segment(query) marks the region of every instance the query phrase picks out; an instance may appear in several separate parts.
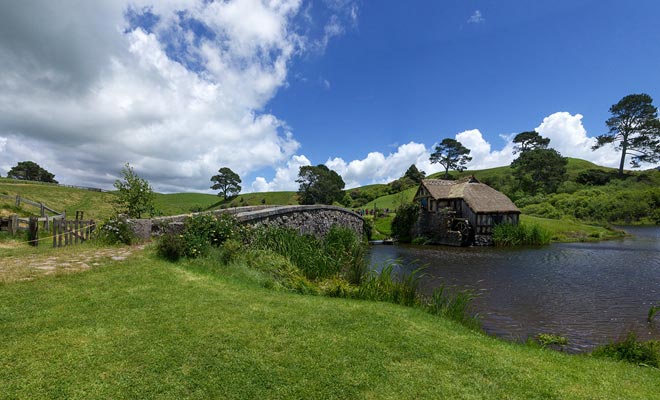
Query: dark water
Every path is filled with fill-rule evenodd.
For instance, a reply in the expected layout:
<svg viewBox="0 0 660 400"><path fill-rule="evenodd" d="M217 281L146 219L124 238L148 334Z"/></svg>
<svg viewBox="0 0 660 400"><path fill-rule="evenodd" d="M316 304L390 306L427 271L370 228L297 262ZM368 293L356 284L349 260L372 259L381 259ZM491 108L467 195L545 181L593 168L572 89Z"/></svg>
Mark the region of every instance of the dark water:
<svg viewBox="0 0 660 400"><path fill-rule="evenodd" d="M589 350L597 345L624 338L628 331L635 331L640 339L660 339L660 316L656 316L654 324L649 325L646 320L650 305L660 305L660 227L631 227L623 228L633 236L618 240L594 243L556 244L540 248L515 249L481 248L459 248L435 246L373 246L371 250L372 263L377 265L389 260L400 259L401 269L412 270L417 266L426 265L425 276L422 280L422 290L427 294L444 282L455 288L472 290L478 295L473 304L473 311L478 312L484 329L487 333L513 340L524 340L539 333L551 333L567 337L570 343L567 349L574 352Z"/></svg>

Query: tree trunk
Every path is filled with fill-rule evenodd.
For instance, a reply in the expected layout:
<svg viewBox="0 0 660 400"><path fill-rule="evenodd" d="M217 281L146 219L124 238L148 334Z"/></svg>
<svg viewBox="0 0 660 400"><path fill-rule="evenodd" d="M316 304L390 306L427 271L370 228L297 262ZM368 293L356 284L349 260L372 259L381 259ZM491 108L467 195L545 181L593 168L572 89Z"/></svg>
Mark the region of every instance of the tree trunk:
<svg viewBox="0 0 660 400"><path fill-rule="evenodd" d="M627 149L627 144L628 146L627 139L627 135L623 138L622 145L622 152L619 169L618 174L619 178L623 178L623 171Z"/></svg>

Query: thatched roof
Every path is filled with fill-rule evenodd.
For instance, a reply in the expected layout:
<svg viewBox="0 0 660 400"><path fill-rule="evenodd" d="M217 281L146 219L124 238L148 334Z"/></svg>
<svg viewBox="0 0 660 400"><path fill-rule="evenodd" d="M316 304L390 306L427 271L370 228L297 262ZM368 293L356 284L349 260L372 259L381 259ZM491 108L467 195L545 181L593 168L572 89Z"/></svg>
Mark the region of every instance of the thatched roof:
<svg viewBox="0 0 660 400"><path fill-rule="evenodd" d="M437 179L426 179L422 181L422 184L434 199L438 200L449 199L463 199L475 213L520 213L520 211L510 199L506 195L480 182L472 177L458 181L443 180Z"/></svg>

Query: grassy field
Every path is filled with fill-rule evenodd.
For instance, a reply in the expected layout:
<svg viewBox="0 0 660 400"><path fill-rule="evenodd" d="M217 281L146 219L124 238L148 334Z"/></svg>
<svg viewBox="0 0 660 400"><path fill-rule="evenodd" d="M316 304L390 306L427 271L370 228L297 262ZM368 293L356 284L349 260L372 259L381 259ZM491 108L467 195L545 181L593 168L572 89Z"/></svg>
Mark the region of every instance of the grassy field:
<svg viewBox="0 0 660 400"><path fill-rule="evenodd" d="M253 399L257 398L372 399L478 399L482 398L535 399L653 399L660 393L660 371L586 356L571 356L557 352L503 342L418 310L384 303L298 295L265 289L240 266L224 267L209 259L172 264L155 259L148 250L121 261L79 273L58 275L0 285L0 398L116 398L202 398Z"/></svg>
<svg viewBox="0 0 660 400"><path fill-rule="evenodd" d="M582 223L568 218L560 219L549 219L525 215L521 215L521 222L530 225L537 225L544 229L548 230L552 235L552 241L557 242L578 242L604 240L618 238L625 236L625 232L610 228Z"/></svg>
<svg viewBox="0 0 660 400"><path fill-rule="evenodd" d="M116 195L106 192L98 192L52 185L33 183L17 183L13 180L2 179L0 182L0 194L4 194L12 196L19 195L35 202L41 202L53 209L60 212L66 211L68 215L75 215L75 211L85 211L85 219L101 219L112 215L112 200ZM26 215L39 213L39 209L28 205L24 205L21 210L14 210ZM15 204L13 200L0 199L0 208L7 209Z"/></svg>
<svg viewBox="0 0 660 400"><path fill-rule="evenodd" d="M388 208L391 210L396 210L400 205L412 202L413 197L417 190L417 186L413 188L410 188L396 194L386 195L378 198L368 203L360 208L367 209L371 209L375 208L384 209Z"/></svg>

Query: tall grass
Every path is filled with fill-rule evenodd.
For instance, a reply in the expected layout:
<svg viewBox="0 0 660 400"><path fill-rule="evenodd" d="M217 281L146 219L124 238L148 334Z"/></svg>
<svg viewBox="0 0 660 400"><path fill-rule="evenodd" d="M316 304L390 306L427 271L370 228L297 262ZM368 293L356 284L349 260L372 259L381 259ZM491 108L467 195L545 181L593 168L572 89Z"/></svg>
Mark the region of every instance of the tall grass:
<svg viewBox="0 0 660 400"><path fill-rule="evenodd" d="M514 225L510 224L498 224L493 229L493 240L496 246L545 245L550 243L552 236L550 232L536 224L531 225L521 224Z"/></svg>
<svg viewBox="0 0 660 400"><path fill-rule="evenodd" d="M651 306L648 313L647 321L650 323L652 322L655 316L659 311L660 313L660 306Z"/></svg>
<svg viewBox="0 0 660 400"><path fill-rule="evenodd" d="M367 268L366 253L366 246L352 230L334 225L322 240L311 235L301 235L294 229L270 226L261 228L256 231L251 244L254 248L267 249L286 257L303 272L308 279L317 280L329 278L335 276L341 276L352 284L360 285Z"/></svg>
<svg viewBox="0 0 660 400"><path fill-rule="evenodd" d="M458 291L454 293L449 292L443 283L440 287L435 289L430 299L426 304L427 311L435 315L438 315L456 321L466 326L473 328L479 328L479 323L478 315L470 315L469 310L471 304L475 297L473 291Z"/></svg>
<svg viewBox="0 0 660 400"><path fill-rule="evenodd" d="M655 340L643 341L638 340L635 332L630 332L625 340L608 344L597 348L592 354L597 357L606 357L629 362L641 365L650 366L660 368L660 341Z"/></svg>
<svg viewBox="0 0 660 400"><path fill-rule="evenodd" d="M363 282L358 289L358 298L377 301L384 301L407 306L417 306L422 304L421 298L418 292L419 281L422 276L422 268L416 269L410 273L405 275L395 273L395 263L386 264L380 271L373 271L367 275Z"/></svg>

